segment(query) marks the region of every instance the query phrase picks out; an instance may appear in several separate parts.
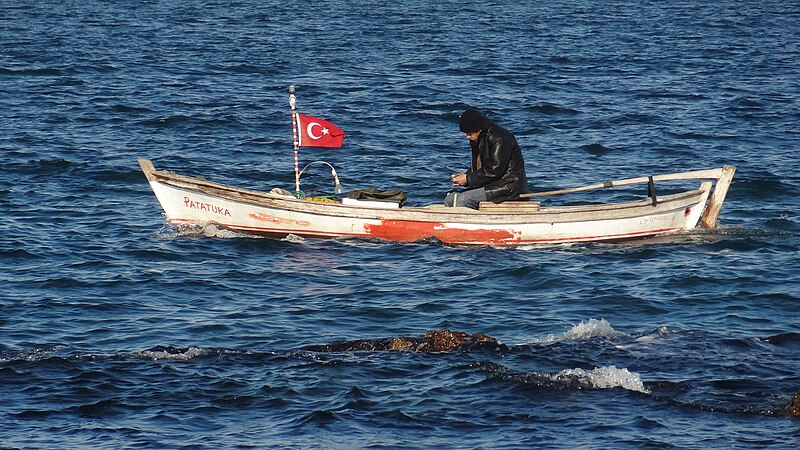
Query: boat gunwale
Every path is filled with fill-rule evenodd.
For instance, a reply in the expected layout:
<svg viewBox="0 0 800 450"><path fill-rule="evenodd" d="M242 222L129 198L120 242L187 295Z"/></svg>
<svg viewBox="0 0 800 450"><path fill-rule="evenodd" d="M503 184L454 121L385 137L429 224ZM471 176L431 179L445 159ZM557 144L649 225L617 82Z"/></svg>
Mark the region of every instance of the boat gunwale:
<svg viewBox="0 0 800 450"><path fill-rule="evenodd" d="M636 201L582 205L548 207L520 212L496 212L475 210L464 208L451 208L440 205L431 205L423 207L405 207L397 209L388 209L354 206L300 199L279 194L234 187L172 172L156 170L148 160L140 161L148 180L183 190L242 203L300 213L337 217L351 217L357 219L396 220L474 224L515 224L548 222L557 223L580 221L608 220L668 213L702 203L707 192L701 189L690 190L661 197L654 207L650 199Z"/></svg>

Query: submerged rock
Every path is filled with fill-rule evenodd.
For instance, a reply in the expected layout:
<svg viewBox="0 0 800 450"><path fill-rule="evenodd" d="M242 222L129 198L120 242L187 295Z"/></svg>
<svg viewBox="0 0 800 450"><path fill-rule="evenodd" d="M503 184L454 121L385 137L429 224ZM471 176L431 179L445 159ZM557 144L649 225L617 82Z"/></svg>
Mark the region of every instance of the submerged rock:
<svg viewBox="0 0 800 450"><path fill-rule="evenodd" d="M378 351L442 352L465 349L473 346L486 344L497 346L502 346L499 340L481 333L471 334L459 331L443 330L433 330L428 332L423 336L404 336L376 339L369 339L344 341L320 345L311 345L300 348L304 350L318 352Z"/></svg>
<svg viewBox="0 0 800 450"><path fill-rule="evenodd" d="M800 417L800 390L795 393L795 394L792 398L787 409L788 415L795 417Z"/></svg>

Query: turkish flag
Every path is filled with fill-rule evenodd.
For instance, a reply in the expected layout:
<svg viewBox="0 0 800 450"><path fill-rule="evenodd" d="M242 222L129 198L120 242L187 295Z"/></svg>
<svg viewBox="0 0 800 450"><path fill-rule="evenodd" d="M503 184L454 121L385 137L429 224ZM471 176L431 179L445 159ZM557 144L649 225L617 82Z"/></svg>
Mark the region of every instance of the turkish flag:
<svg viewBox="0 0 800 450"><path fill-rule="evenodd" d="M341 147L345 136L345 133L335 125L327 121L307 115L296 113L295 117L298 134L298 147L304 146L309 147Z"/></svg>

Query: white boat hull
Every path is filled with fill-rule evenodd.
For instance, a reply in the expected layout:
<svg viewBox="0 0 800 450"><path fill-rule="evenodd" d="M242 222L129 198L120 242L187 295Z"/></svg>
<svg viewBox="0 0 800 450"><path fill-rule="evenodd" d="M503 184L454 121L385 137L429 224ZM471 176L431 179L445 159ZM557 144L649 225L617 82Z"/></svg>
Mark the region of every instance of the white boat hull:
<svg viewBox="0 0 800 450"><path fill-rule="evenodd" d="M382 209L296 199L288 196L238 189L201 180L154 170L148 160L139 160L151 186L169 221L179 227L213 224L242 233L280 238L290 235L319 238L350 237L406 242L434 239L448 244L463 245L511 245L606 241L647 237L693 229L698 225L705 208L711 186L710 182L703 183L699 189L662 197L655 206L649 201L548 208L522 208L516 213L484 211L436 206L417 208Z"/></svg>

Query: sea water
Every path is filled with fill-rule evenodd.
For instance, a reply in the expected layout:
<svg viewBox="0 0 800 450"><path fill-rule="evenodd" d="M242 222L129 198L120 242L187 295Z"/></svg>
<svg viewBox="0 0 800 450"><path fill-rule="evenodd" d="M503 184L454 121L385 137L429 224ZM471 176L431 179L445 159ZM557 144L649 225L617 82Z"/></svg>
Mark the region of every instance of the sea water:
<svg viewBox="0 0 800 450"><path fill-rule="evenodd" d="M790 398L800 387L800 162L800 8L796 1L646 2L622 1L470 2L81 1L0 1L0 390L0 448L795 448L800 446L800 422L785 414ZM348 133L342 149L301 148L300 166L319 159L334 164L345 188L403 189L413 206L442 202L452 173L468 168L468 146L457 125L460 112L473 106L515 134L524 152L531 191L551 190L615 179L734 165L737 171L716 230L617 244L463 248L429 242L402 244L355 240L255 239L210 226L199 233L182 233L169 226L135 159L150 158L158 168L252 189L295 188L288 87L296 85L299 111L331 121ZM304 345L421 334L434 328L486 333L504 345L441 353L379 352L313 353ZM303 174L303 190L331 192L334 182L322 164ZM601 191L578 198L547 198L542 202L603 201L623 194Z"/></svg>

